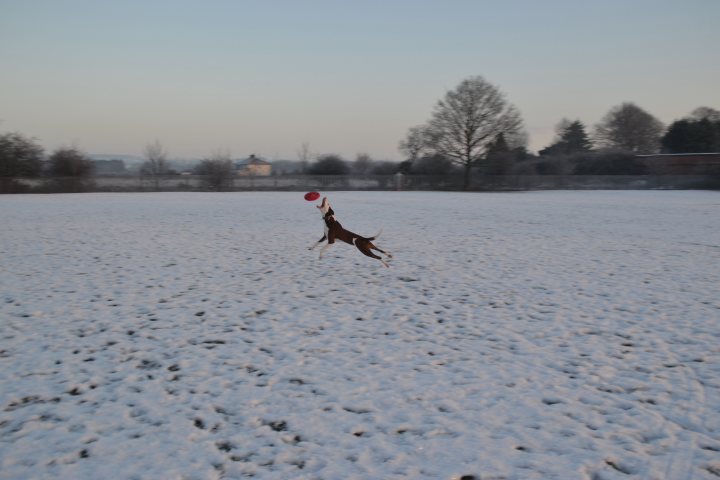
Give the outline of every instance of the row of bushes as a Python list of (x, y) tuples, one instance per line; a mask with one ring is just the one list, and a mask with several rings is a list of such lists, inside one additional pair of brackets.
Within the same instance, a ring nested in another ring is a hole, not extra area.
[(573, 154), (536, 157), (515, 164), (511, 169), (511, 173), (522, 175), (536, 174), (545, 175), (643, 175), (649, 173), (646, 165), (633, 155), (620, 152), (586, 152)]
[[(217, 185), (204, 176), (167, 176), (151, 179), (136, 176), (126, 177), (111, 176), (81, 179), (75, 178), (33, 178), (11, 179), (0, 177), (0, 193), (68, 193), (91, 192), (145, 192), (274, 191), (392, 190), (421, 190), (454, 191), (465, 189), (464, 174), (458, 173), (449, 175), (332, 175), (321, 176), (297, 175), (266, 177), (236, 177)], [(518, 190), (557, 189), (684, 189), (694, 188), (715, 189), (720, 188), (720, 176), (698, 175), (476, 175), (470, 178), (469, 190), (497, 191)]]

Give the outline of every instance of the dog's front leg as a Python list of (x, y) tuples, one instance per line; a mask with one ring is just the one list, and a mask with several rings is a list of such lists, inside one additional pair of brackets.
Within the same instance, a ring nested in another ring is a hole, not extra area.
[(326, 235), (322, 235), (324, 236), (307, 249), (310, 250), (312, 250), (322, 243), (324, 241), (328, 238), (327, 237)]

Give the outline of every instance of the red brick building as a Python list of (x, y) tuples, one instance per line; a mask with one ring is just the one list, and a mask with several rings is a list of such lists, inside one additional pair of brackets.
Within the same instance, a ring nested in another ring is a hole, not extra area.
[(646, 166), (648, 174), (671, 175), (720, 175), (720, 153), (680, 153), (674, 154), (638, 155), (635, 157)]

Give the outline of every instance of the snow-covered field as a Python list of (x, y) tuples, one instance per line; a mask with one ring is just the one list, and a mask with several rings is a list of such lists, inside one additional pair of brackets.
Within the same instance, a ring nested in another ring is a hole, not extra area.
[(720, 192), (512, 192), (506, 194), (337, 192), (329, 195), (339, 220), (349, 229), (368, 236), (385, 229), (377, 244), (395, 254), (389, 270), (343, 243), (333, 247), (321, 261), (306, 248), (323, 234), (319, 212), (298, 193), (17, 195), (0, 197), (0, 479), (201, 479), (254, 477), (261, 479), (720, 479)]

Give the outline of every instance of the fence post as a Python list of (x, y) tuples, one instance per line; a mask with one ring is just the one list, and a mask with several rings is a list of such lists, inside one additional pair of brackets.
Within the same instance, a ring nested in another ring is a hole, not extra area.
[(402, 185), (403, 175), (401, 172), (397, 172), (395, 175), (396, 191), (401, 191), (402, 189)]

